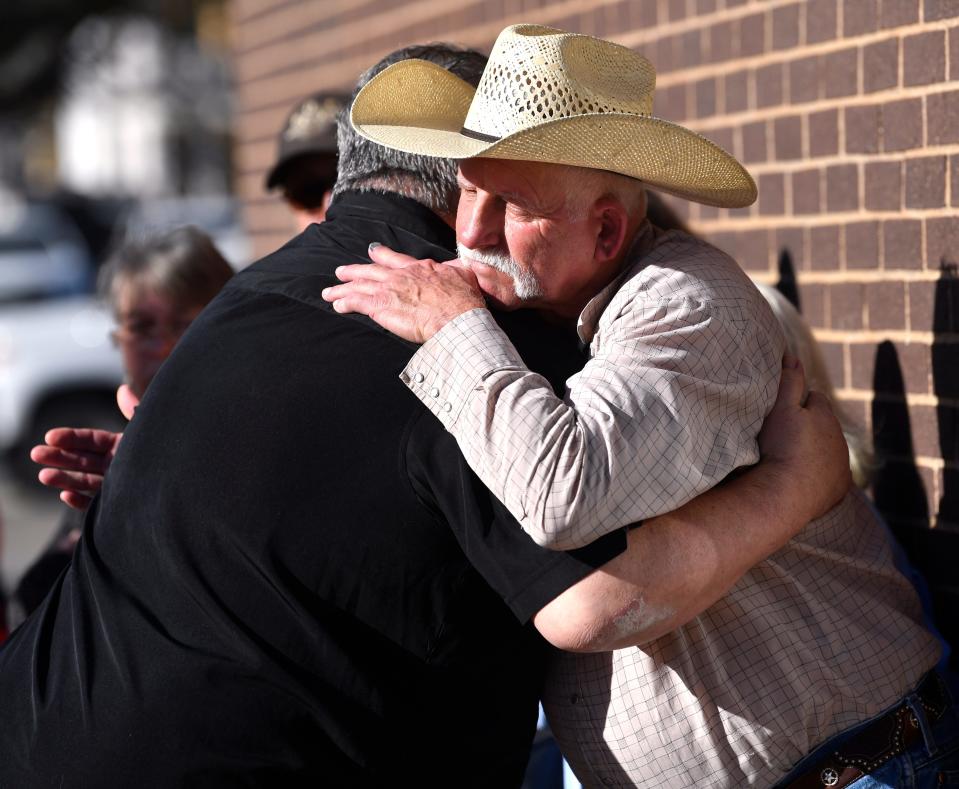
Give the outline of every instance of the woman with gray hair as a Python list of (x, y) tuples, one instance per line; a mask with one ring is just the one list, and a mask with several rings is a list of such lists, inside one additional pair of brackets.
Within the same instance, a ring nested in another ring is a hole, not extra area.
[[(157, 371), (191, 323), (234, 273), (207, 234), (192, 225), (126, 242), (104, 263), (97, 281), (100, 294), (111, 307), (117, 326), (111, 336), (121, 351), (126, 383), (118, 395), (131, 409), (139, 402)], [(62, 427), (47, 431), (44, 444), (33, 448), (31, 458), (43, 467), (38, 476), (44, 485), (61, 489), (60, 498), (76, 511), (65, 519), (52, 542), (26, 573), (18, 586), (11, 604), (11, 620), (28, 615), (41, 601), (69, 560), (80, 534), (83, 512), (102, 484), (103, 476), (117, 449), (123, 434), (103, 430)]]
[(232, 269), (205, 233), (193, 226), (185, 226), (163, 234), (125, 243), (103, 266), (98, 281), (100, 293), (111, 306), (118, 328), (111, 334), (122, 353), (127, 382), (136, 396), (141, 397), (153, 376), (191, 322), (232, 276)]

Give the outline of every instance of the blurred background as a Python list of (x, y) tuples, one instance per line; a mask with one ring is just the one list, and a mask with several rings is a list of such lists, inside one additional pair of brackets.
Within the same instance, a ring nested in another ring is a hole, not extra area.
[(42, 527), (59, 507), (54, 493), (37, 496), (15, 480), (27, 476), (24, 449), (49, 420), (110, 424), (120, 363), (106, 337), (111, 321), (91, 296), (96, 267), (119, 237), (147, 226), (194, 222), (208, 231), (235, 268), (278, 247), (293, 233), (289, 210), (263, 184), (276, 156), (278, 132), (296, 104), (317, 91), (349, 91), (359, 72), (398, 46), (442, 39), (487, 50), (508, 23), (535, 22), (613, 39), (646, 55), (658, 69), (655, 113), (699, 132), (744, 161), (759, 185), (759, 201), (749, 208), (730, 211), (672, 202), (691, 228), (734, 255), (755, 280), (778, 284), (798, 305), (822, 347), (839, 402), (870, 438), (878, 454), (871, 493), (882, 513), (957, 609), (959, 579), (955, 572), (959, 517), (959, 3), (955, 0), (461, 0), (204, 0), (7, 0), (0, 9), (0, 438), (4, 455), (0, 499), (7, 535), (2, 568), (10, 585), (28, 554), (47, 539)]
[(234, 97), (231, 80), (228, 18), (225, 0), (14, 0), (0, 8), (0, 402), (0, 509), (5, 528), (1, 576), (9, 586), (50, 537), (63, 509), (55, 494), (35, 482), (37, 469), (26, 454), (49, 427), (61, 424), (122, 428), (113, 393), (122, 378), (119, 352), (108, 337), (114, 320), (94, 294), (98, 266), (124, 240), (190, 223), (204, 229), (234, 268), (249, 264), (252, 252), (233, 195), (233, 137)]

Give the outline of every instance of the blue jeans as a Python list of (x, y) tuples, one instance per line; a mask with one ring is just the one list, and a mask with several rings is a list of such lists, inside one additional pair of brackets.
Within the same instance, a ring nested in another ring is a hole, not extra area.
[[(920, 722), (923, 739), (904, 753), (891, 759), (870, 773), (848, 785), (848, 789), (938, 789), (951, 786), (959, 787), (959, 713), (955, 701), (959, 687), (956, 678), (941, 672), (948, 686), (947, 693), (952, 700), (942, 717), (931, 723), (921, 703), (911, 694), (905, 699)], [(796, 777), (806, 772), (824, 757), (861, 729), (869, 722), (835, 736), (803, 758), (776, 787), (785, 786)]]

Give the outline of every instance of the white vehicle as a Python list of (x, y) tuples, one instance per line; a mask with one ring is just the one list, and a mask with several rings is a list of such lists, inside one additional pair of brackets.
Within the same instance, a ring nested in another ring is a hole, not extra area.
[[(29, 460), (29, 449), (41, 441), (47, 429), (58, 426), (95, 427), (120, 430), (125, 424), (115, 404), (115, 392), (123, 377), (120, 354), (109, 339), (113, 318), (92, 294), (94, 269), (87, 247), (69, 218), (53, 205), (23, 202), (0, 193), (0, 450), (13, 472), (24, 481), (35, 480), (38, 467)], [(236, 203), (226, 198), (173, 198), (139, 203), (123, 221), (124, 232), (133, 237), (192, 223), (209, 233), (235, 269), (249, 263), (250, 243), (236, 219)]]
[(0, 304), (45, 298), (88, 291), (92, 288), (93, 268), (86, 245), (68, 216), (52, 205), (25, 202), (0, 192)]
[(24, 479), (35, 479), (38, 468), (29, 460), (29, 450), (51, 426), (95, 426), (120, 429), (123, 423), (115, 404), (115, 390), (123, 378), (120, 355), (109, 340), (112, 318), (92, 294), (94, 269), (89, 250), (72, 220), (54, 204), (24, 201), (7, 193), (0, 193), (0, 451), (10, 463), (11, 470)]
[(120, 355), (108, 336), (114, 322), (108, 312), (94, 296), (82, 295), (4, 306), (0, 311), (0, 447), (8, 456), (13, 470), (27, 479), (35, 477), (37, 469), (28, 458), (29, 448), (39, 442), (48, 428), (59, 426), (89, 426), (120, 430), (124, 423), (115, 403), (115, 391), (123, 376)]

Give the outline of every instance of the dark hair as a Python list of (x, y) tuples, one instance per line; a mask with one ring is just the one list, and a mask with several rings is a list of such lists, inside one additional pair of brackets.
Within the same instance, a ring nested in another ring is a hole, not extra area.
[(652, 224), (663, 230), (679, 230), (688, 234), (692, 234), (689, 228), (674, 209), (657, 193), (648, 189), (646, 193), (647, 205), (646, 216)]
[(337, 158), (326, 154), (303, 154), (286, 161), (277, 184), (281, 189), (286, 200), (308, 210), (314, 210), (323, 205), (326, 195), (334, 186), (337, 176)]
[[(416, 155), (383, 147), (360, 136), (352, 127), (349, 120), (349, 107), (338, 116), (339, 173), (333, 195), (350, 190), (395, 192), (411, 197), (438, 213), (450, 214), (455, 212), (459, 191), (456, 180), (456, 163), (449, 159)], [(478, 51), (443, 43), (408, 46), (389, 54), (363, 74), (356, 85), (351, 100), (367, 82), (390, 65), (408, 59), (423, 59), (441, 66), (476, 87), (486, 65), (487, 57)]]
[(232, 276), (233, 270), (216, 248), (208, 235), (194, 226), (185, 226), (165, 233), (141, 239), (126, 241), (104, 264), (98, 276), (98, 289), (102, 297), (109, 302), (115, 312), (118, 287), (125, 282), (132, 282), (159, 290), (180, 305), (206, 305)]

